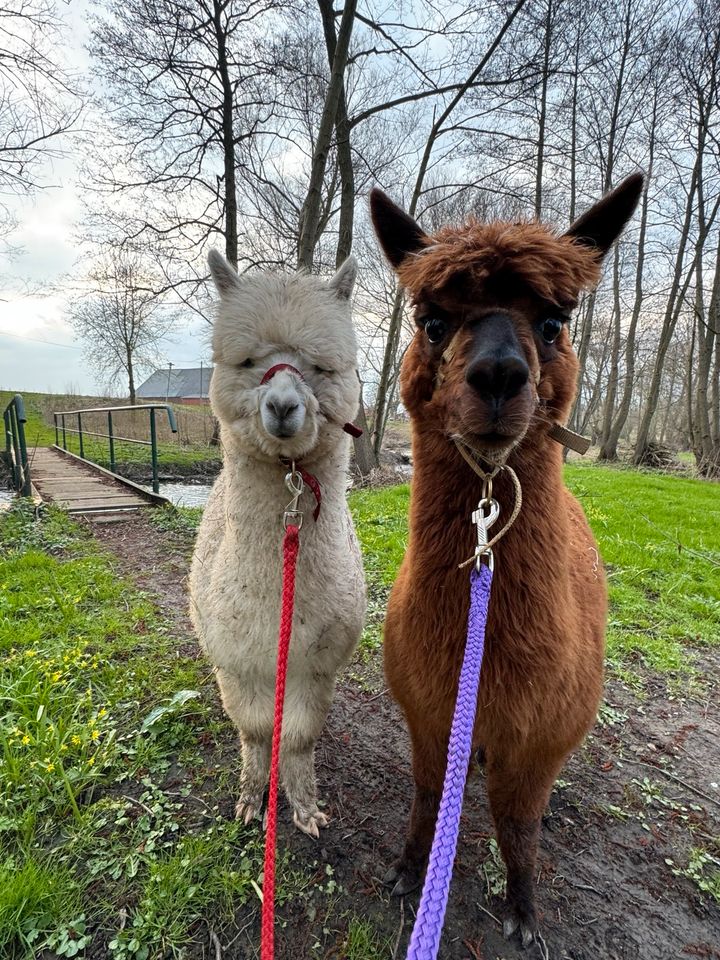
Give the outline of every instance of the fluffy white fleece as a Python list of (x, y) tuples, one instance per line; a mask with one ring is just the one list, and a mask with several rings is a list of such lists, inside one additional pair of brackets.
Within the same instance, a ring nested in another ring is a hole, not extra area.
[[(290, 650), (281, 756), (282, 779), (297, 826), (315, 837), (327, 821), (316, 803), (313, 751), (332, 699), (337, 671), (350, 657), (361, 633), (366, 603), (360, 551), (345, 499), (350, 440), (340, 426), (356, 414), (360, 387), (356, 371), (356, 342), (351, 320), (349, 299), (356, 272), (354, 260), (348, 260), (329, 283), (307, 275), (281, 276), (262, 274), (240, 277), (218, 253), (210, 257), (211, 272), (220, 296), (212, 341), (215, 366), (210, 391), (211, 405), (220, 422), (225, 466), (214, 487), (200, 527), (190, 577), (191, 613), (199, 638), (215, 666), (224, 706), (239, 730), (244, 756), (237, 813), (248, 820), (259, 811), (267, 778), (272, 727), (281, 582), (282, 514), (290, 499), (280, 457), (295, 458), (321, 482), (322, 506), (317, 523), (311, 518), (315, 500), (307, 488), (299, 504), (304, 513), (297, 575), (294, 624)], [(303, 425), (292, 437), (275, 437), (265, 429), (261, 411), (271, 391), (297, 402), (306, 410)], [(265, 371), (278, 362), (289, 362), (303, 373), (304, 381), (288, 373), (278, 373), (265, 385), (259, 384)]]

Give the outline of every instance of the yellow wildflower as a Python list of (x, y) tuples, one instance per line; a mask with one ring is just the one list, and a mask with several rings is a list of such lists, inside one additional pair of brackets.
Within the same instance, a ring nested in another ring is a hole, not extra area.
[(107, 715), (107, 711), (105, 708), (101, 708), (98, 713), (98, 718), (102, 718), (106, 716)]
[(62, 671), (56, 671), (51, 675), (51, 679), (53, 683), (55, 683), (59, 680), (62, 675)]
[(74, 735), (71, 737), (71, 741), (73, 745), (79, 745), (81, 742), (80, 736)]
[(55, 767), (54, 763), (50, 762), (46, 762), (46, 770), (49, 772), (53, 772), (55, 768)]
[(31, 658), (37, 656), (37, 652), (33, 649), (30, 649), (25, 651), (25, 656)]
[(92, 766), (94, 765), (95, 761), (94, 757), (90, 757), (87, 762), (87, 765), (91, 767)]
[(66, 752), (68, 748), (66, 744), (62, 744), (60, 747), (60, 752)]
[(91, 736), (93, 741), (97, 741), (98, 740), (100, 735), (98, 730), (99, 729), (95, 728), (91, 731)]
[(22, 739), (22, 744), (26, 746), (30, 743), (30, 737), (26, 734)]

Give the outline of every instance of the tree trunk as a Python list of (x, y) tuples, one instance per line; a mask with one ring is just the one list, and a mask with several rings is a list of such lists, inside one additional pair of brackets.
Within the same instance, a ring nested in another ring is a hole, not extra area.
[(136, 401), (136, 391), (134, 373), (133, 358), (131, 349), (128, 347), (126, 352), (127, 360), (126, 370), (128, 378), (129, 402), (131, 405), (135, 405)]
[(635, 464), (642, 461), (648, 440), (660, 389), (663, 367), (669, 346), (671, 342), (679, 312), (676, 308), (683, 270), (685, 254), (693, 212), (696, 192), (701, 149), (704, 144), (704, 136), (701, 130), (699, 134), (700, 141), (688, 193), (685, 214), (680, 236), (673, 274), (648, 393), (643, 412), (638, 428), (633, 457)]
[(238, 257), (237, 212), (237, 199), (235, 169), (235, 145), (233, 123), (233, 93), (229, 75), (227, 59), (227, 39), (222, 20), (222, 13), (227, 3), (213, 0), (213, 17), (217, 46), (218, 69), (220, 74), (222, 90), (222, 133), (224, 178), (225, 234), (226, 256), (229, 262), (237, 267)]
[(550, 54), (552, 39), (552, 28), (553, 0), (548, 0), (544, 42), (543, 67), (541, 87), (540, 114), (538, 128), (538, 142), (535, 193), (535, 216), (539, 221), (542, 211), (542, 193), (546, 126), (548, 81)]
[[(351, 130), (348, 119), (345, 86), (343, 77), (335, 121), (337, 160), (341, 181), (341, 196), (338, 239), (336, 254), (336, 267), (340, 267), (350, 254), (352, 249), (354, 225), (355, 186), (350, 137)], [(357, 423), (364, 433), (353, 440), (355, 462), (358, 470), (362, 476), (367, 476), (377, 465), (377, 458), (372, 444), (365, 413), (363, 397), (363, 385), (361, 380), (361, 392)], [(318, 0), (322, 21), (329, 64), (332, 69), (335, 58), (337, 44), (332, 0)]]
[[(348, 118), (344, 76), (341, 81), (341, 86), (335, 122), (337, 159), (341, 182), (341, 198), (337, 249), (336, 254), (336, 267), (340, 266), (351, 253), (353, 240), (355, 189), (350, 137), (351, 130)], [(322, 20), (328, 58), (331, 70), (334, 62), (337, 42), (335, 31), (335, 21), (332, 0), (318, 0)]]
[(601, 449), (599, 459), (612, 460), (617, 459), (617, 446), (622, 431), (626, 423), (631, 404), (635, 377), (635, 352), (637, 325), (642, 311), (644, 293), (643, 282), (649, 199), (649, 186), (652, 181), (658, 101), (658, 92), (656, 88), (654, 100), (650, 134), (648, 166), (642, 203), (636, 267), (634, 304), (627, 335), (625, 350), (625, 377), (622, 397), (615, 417), (606, 440)]
[(344, 88), (344, 76), (357, 4), (357, 0), (346, 0), (337, 37), (329, 82), (313, 155), (309, 185), (300, 216), (298, 254), (298, 268), (311, 271), (314, 253), (318, 238), (323, 182), (341, 95)]
[(610, 357), (609, 371), (603, 408), (603, 417), (599, 440), (601, 449), (598, 459), (610, 459), (605, 448), (611, 430), (617, 392), (619, 375), (619, 364), (622, 330), (622, 311), (620, 299), (620, 246), (617, 242), (614, 249), (613, 268), (613, 334)]
[(718, 467), (718, 450), (713, 438), (711, 418), (711, 401), (710, 375), (717, 332), (717, 323), (720, 293), (720, 238), (718, 238), (712, 291), (706, 317), (702, 309), (701, 294), (696, 300), (696, 321), (698, 325), (698, 363), (696, 380), (693, 433), (695, 455), (697, 468), (700, 475), (713, 475)]

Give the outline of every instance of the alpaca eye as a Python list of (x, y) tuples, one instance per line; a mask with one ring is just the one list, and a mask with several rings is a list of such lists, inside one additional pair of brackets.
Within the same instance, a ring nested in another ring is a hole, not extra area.
[(561, 332), (563, 325), (563, 321), (556, 317), (548, 317), (541, 322), (539, 329), (543, 340), (548, 344), (553, 344)]
[(335, 371), (331, 370), (322, 368), (316, 365), (314, 367), (315, 372), (326, 375), (333, 375)]
[(250, 368), (254, 367), (254, 361), (251, 357), (236, 365), (240, 368)]
[(434, 317), (427, 320), (425, 324), (425, 331), (429, 341), (432, 344), (437, 344), (442, 340), (446, 333), (447, 329), (447, 324), (442, 320)]

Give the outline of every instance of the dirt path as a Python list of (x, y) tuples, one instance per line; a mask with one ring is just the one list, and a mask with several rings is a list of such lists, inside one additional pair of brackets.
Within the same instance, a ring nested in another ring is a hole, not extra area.
[[(699, 665), (704, 679), (689, 692), (647, 675), (642, 697), (611, 679), (601, 719), (585, 746), (568, 764), (554, 792), (544, 822), (538, 873), (538, 900), (548, 955), (553, 960), (680, 960), (689, 956), (720, 960), (720, 906), (685, 874), (692, 847), (720, 855), (718, 651), (703, 651)], [(301, 861), (318, 863), (318, 894), (280, 909), (288, 924), (278, 935), (278, 957), (296, 960), (313, 957), (341, 958), (338, 948), (349, 915), (367, 919), (391, 945), (383, 956), (404, 958), (418, 896), (391, 901), (379, 880), (401, 845), (412, 793), (408, 744), (402, 717), (384, 692), (377, 664), (354, 664), (343, 679), (317, 754), (319, 786), (332, 822), (318, 845), (287, 827), (287, 810), (279, 838)], [(486, 804), (482, 773), (476, 770), (468, 790), (441, 955), (444, 960), (541, 957), (537, 946), (524, 953), (504, 941), (494, 917), (502, 916), (502, 900), (496, 893), (501, 880), (492, 848), (493, 831)], [(142, 516), (119, 525), (97, 528), (96, 535), (118, 558), (119, 569), (156, 597), (186, 651), (195, 647), (185, 612), (185, 582), (190, 544), (183, 536), (160, 532)], [(223, 959), (254, 957), (259, 925), (249, 914), (236, 918), (241, 934), (223, 948)], [(216, 763), (236, 757), (233, 741), (209, 745)], [(338, 889), (327, 893), (325, 864), (330, 864)], [(232, 797), (222, 797), (221, 809), (231, 815)], [(206, 949), (187, 956), (206, 956)]]

